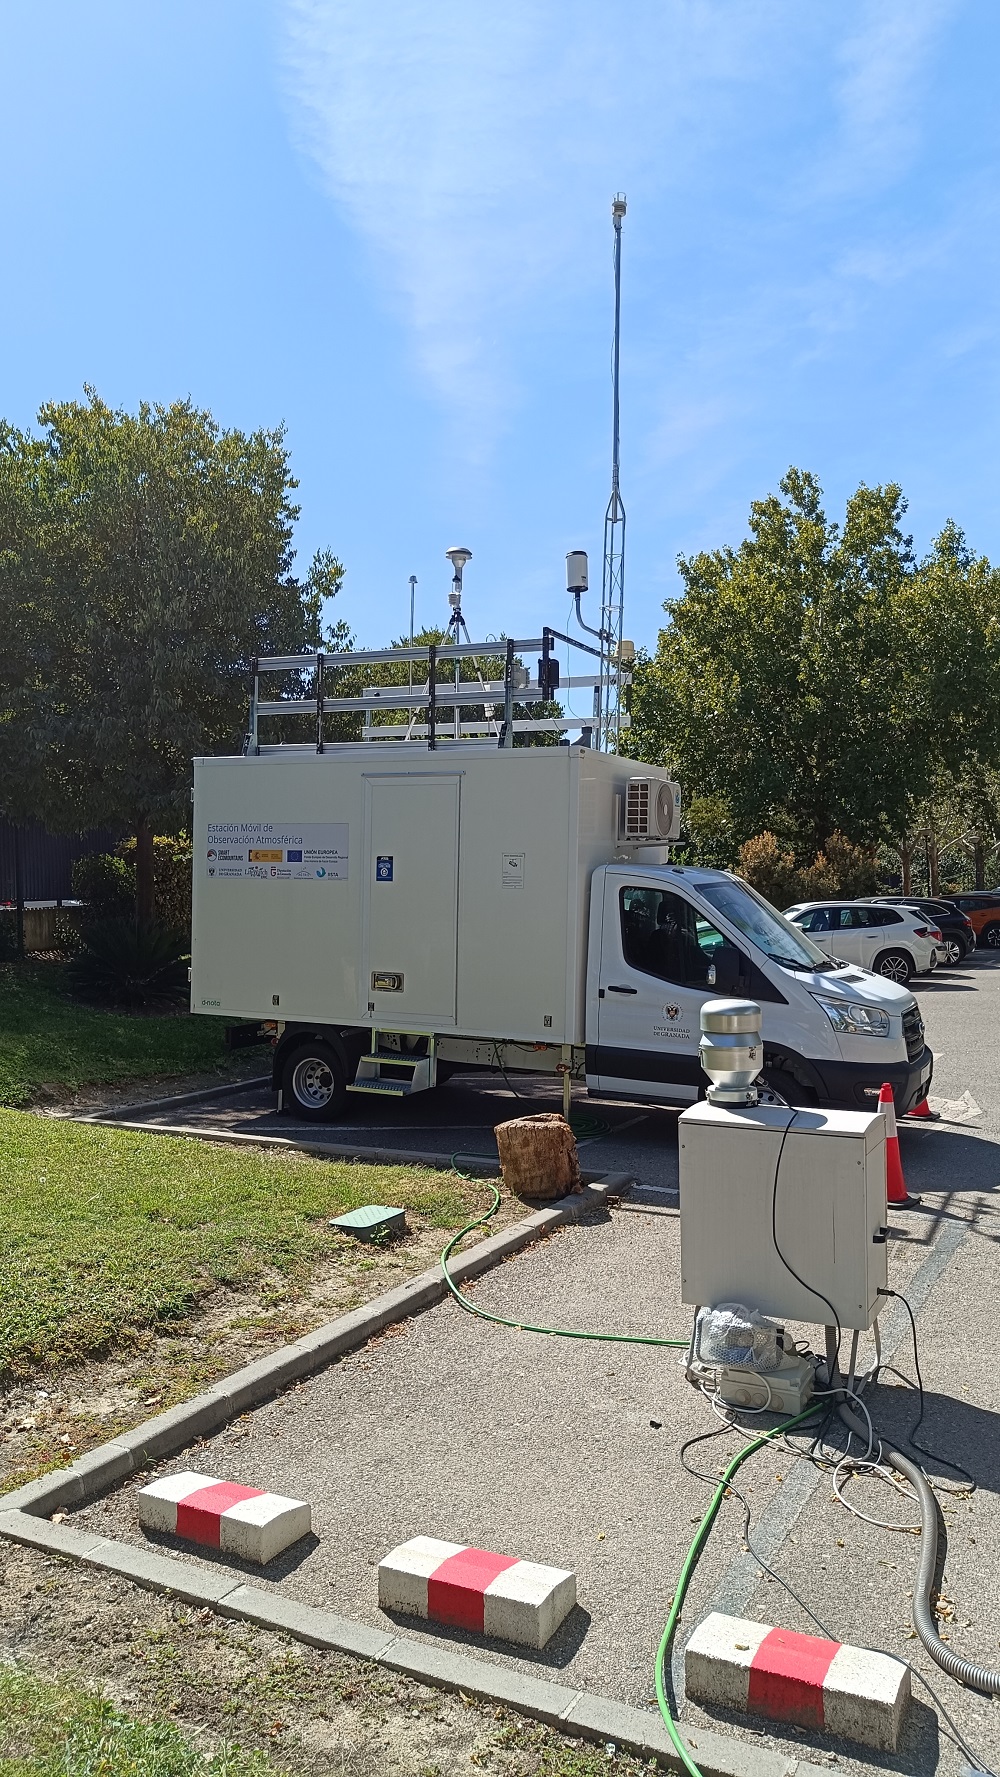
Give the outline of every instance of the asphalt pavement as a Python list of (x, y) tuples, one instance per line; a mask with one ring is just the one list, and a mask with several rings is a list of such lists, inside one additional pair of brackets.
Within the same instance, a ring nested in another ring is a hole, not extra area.
[[(653, 1655), (684, 1553), (711, 1490), (682, 1466), (681, 1445), (719, 1427), (708, 1402), (685, 1383), (676, 1351), (520, 1334), (471, 1318), (449, 1302), (412, 1320), (208, 1440), (196, 1456), (203, 1471), (312, 1500), (319, 1539), (279, 1560), (266, 1580), (295, 1597), (377, 1623), (376, 1563), (391, 1547), (420, 1532), (575, 1568), (581, 1603), (545, 1651), (525, 1657), (478, 1638), (399, 1619), (406, 1634), (467, 1642), (485, 1659), (558, 1677), (639, 1705), (651, 1705)], [(1000, 1236), (1000, 1095), (996, 1070), (1000, 959), (980, 954), (969, 964), (916, 985), (937, 1060), (933, 1096), (947, 1120), (905, 1125), (900, 1136), (907, 1185), (923, 1194), (919, 1208), (891, 1214), (890, 1283), (914, 1305), (925, 1394), (923, 1462), (939, 1489), (947, 1547), (941, 1580), (942, 1629), (959, 1653), (1000, 1665), (1000, 1393), (994, 1356), (1000, 1342), (997, 1241)], [(928, 1659), (909, 1628), (910, 1598), (919, 1550), (914, 1502), (875, 1477), (848, 1482), (848, 1498), (876, 1524), (851, 1514), (833, 1495), (831, 1467), (816, 1467), (802, 1438), (753, 1457), (741, 1480), (768, 1575), (742, 1545), (743, 1508), (729, 1500), (698, 1568), (681, 1629), (681, 1643), (711, 1607), (817, 1633), (893, 1652), (911, 1661), (988, 1764), (1000, 1749), (1000, 1706), (953, 1684)], [(687, 1335), (688, 1314), (679, 1301), (675, 1113), (589, 1102), (578, 1110), (609, 1125), (583, 1136), (586, 1165), (631, 1172), (645, 1188), (589, 1224), (568, 1228), (479, 1280), (475, 1302), (502, 1315), (586, 1329)], [(503, 1084), (454, 1081), (420, 1105), (370, 1107), (350, 1128), (332, 1126), (336, 1143), (479, 1152), (491, 1125), (521, 1106)], [(863, 1777), (883, 1770), (957, 1777), (967, 1762), (950, 1738), (946, 1717), (919, 1686), (899, 1754), (874, 1756), (806, 1733), (772, 1737), (762, 1724), (720, 1720), (685, 1704), (682, 1719), (782, 1747)], [(295, 1126), (253, 1096), (177, 1109), (183, 1125), (294, 1135)], [(890, 1373), (866, 1397), (877, 1427), (905, 1448), (918, 1410), (916, 1392)], [(86, 1518), (128, 1540), (140, 1541), (131, 1489), (87, 1508)], [(909, 1323), (897, 1303), (881, 1319), (888, 1360), (913, 1379)], [(724, 1433), (686, 1455), (714, 1479), (739, 1434)], [(559, 1089), (534, 1080), (524, 1108), (551, 1108)], [(968, 1496), (957, 1462), (973, 1476), (977, 1490)]]

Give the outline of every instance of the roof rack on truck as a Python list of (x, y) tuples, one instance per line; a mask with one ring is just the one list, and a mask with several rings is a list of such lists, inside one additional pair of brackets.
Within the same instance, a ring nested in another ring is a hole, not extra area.
[[(280, 749), (260, 742), (260, 721), (266, 717), (309, 717), (315, 739), (300, 746), (321, 753), (326, 749), (325, 718), (333, 715), (364, 714), (361, 739), (353, 745), (392, 740), (412, 743), (433, 751), (442, 743), (477, 741), (513, 748), (516, 735), (579, 733), (581, 744), (591, 745), (594, 731), (600, 727), (600, 692), (610, 666), (605, 652), (546, 626), (539, 637), (476, 643), (444, 642), (356, 652), (321, 652), (259, 658), (253, 662), (253, 687), (244, 754), (255, 755)], [(427, 663), (424, 683), (370, 685), (343, 696), (345, 675), (356, 680), (365, 667)], [(551, 704), (558, 689), (593, 691), (590, 713), (535, 716), (515, 715), (516, 707)], [(552, 648), (560, 642), (597, 660), (599, 669), (560, 679), (560, 667)], [(286, 680), (285, 694), (269, 699), (261, 696), (261, 676), (278, 674)], [(503, 657), (503, 678), (484, 678), (480, 663), (490, 667)], [(535, 683), (521, 657), (538, 654)], [(477, 675), (467, 680), (460, 677), (462, 661), (472, 661)], [(386, 711), (407, 718), (391, 724), (372, 719)], [(623, 685), (629, 682), (628, 669), (613, 663)], [(290, 675), (300, 683), (287, 686)]]

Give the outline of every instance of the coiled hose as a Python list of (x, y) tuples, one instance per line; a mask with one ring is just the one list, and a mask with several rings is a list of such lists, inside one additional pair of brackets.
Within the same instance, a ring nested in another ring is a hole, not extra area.
[[(1000, 1695), (1000, 1673), (966, 1660), (952, 1651), (941, 1639), (936, 1626), (931, 1605), (938, 1549), (938, 1515), (936, 1497), (921, 1468), (908, 1457), (883, 1441), (882, 1452), (889, 1464), (912, 1485), (917, 1497), (922, 1519), (921, 1553), (913, 1596), (913, 1625), (923, 1645), (934, 1661), (952, 1678), (961, 1684), (989, 1695)], [(840, 1416), (851, 1432), (867, 1441), (868, 1429), (844, 1401), (839, 1410)]]

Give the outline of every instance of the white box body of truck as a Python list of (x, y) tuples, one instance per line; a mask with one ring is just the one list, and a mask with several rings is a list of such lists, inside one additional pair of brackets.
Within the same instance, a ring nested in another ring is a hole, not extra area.
[(590, 883), (595, 868), (620, 856), (619, 827), (629, 779), (639, 773), (653, 786), (670, 783), (666, 772), (580, 746), (494, 747), (463, 744), (415, 753), (392, 743), (332, 746), (325, 751), (272, 748), (260, 756), (202, 758), (195, 761), (192, 1010), (237, 1019), (337, 1025), (559, 1045), (584, 1044)]

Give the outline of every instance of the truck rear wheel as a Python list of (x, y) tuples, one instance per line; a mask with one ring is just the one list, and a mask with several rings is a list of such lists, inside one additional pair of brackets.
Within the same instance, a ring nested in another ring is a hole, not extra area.
[(282, 1107), (289, 1113), (305, 1121), (323, 1122), (333, 1120), (343, 1114), (347, 1101), (347, 1082), (342, 1063), (332, 1046), (318, 1038), (295, 1047), (286, 1059), (282, 1079)]

